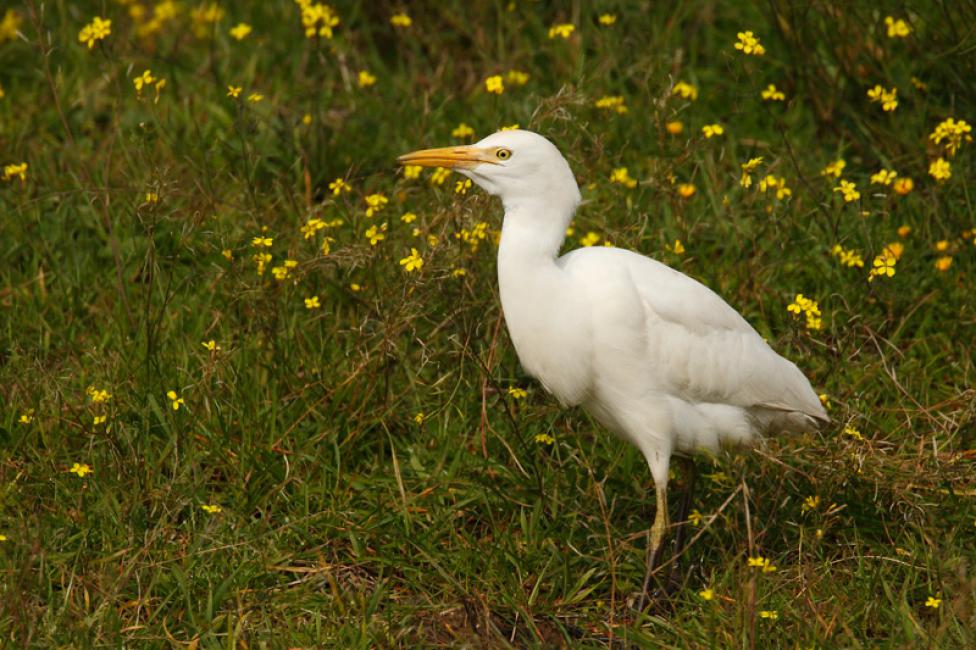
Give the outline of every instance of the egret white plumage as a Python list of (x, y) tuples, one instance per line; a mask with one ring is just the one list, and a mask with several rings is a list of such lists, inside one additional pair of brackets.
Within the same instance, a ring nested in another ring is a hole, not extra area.
[(496, 133), (473, 145), (421, 150), (399, 157), (399, 164), (453, 168), (502, 201), (504, 218), (498, 253), (498, 279), (502, 308), (509, 333), (523, 368), (566, 406), (582, 405), (603, 425), (638, 448), (647, 461), (656, 489), (656, 514), (651, 530), (644, 596), (668, 526), (666, 493), (671, 455), (717, 450), (722, 443), (747, 444), (766, 433), (811, 431), (829, 420), (807, 378), (793, 363), (778, 355), (734, 309), (703, 284), (646, 256), (620, 248), (596, 247), (578, 249), (557, 257), (568, 226), (582, 197), (566, 159), (550, 141), (534, 132), (515, 130)]

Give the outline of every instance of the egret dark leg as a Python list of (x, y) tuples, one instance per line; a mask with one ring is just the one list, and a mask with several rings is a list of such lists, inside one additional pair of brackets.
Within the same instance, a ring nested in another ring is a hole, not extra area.
[(649, 587), (652, 574), (654, 570), (660, 563), (664, 534), (668, 527), (667, 490), (665, 485), (656, 485), (655, 491), (656, 495), (656, 512), (654, 522), (651, 528), (646, 563), (646, 570), (641, 593), (638, 603), (637, 611), (643, 611), (645, 603), (649, 595)]
[(689, 457), (677, 457), (682, 466), (682, 477), (684, 482), (677, 520), (677, 529), (675, 535), (674, 553), (669, 580), (669, 591), (675, 591), (678, 586), (678, 573), (680, 557), (687, 542), (688, 534), (688, 517), (693, 499), (695, 484), (697, 476), (697, 468), (693, 459)]

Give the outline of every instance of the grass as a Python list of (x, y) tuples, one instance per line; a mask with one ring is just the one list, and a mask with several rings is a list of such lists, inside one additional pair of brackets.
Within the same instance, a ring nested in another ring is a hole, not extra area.
[[(295, 3), (228, 3), (215, 23), (189, 3), (157, 24), (167, 7), (118, 2), (28, 2), (15, 10), (18, 27), (0, 40), (0, 165), (28, 164), (25, 177), (0, 182), (0, 534), (0, 631), (11, 647), (147, 647), (600, 646), (611, 640), (653, 647), (970, 647), (976, 644), (976, 402), (972, 142), (951, 158), (927, 137), (944, 118), (975, 119), (973, 2), (884, 3), (881, 9), (840, 3), (578, 3), (559, 11), (540, 3), (447, 1), (409, 7), (412, 27), (389, 24), (400, 4), (341, 2), (333, 38), (305, 39)], [(704, 517), (687, 554), (673, 612), (638, 615), (627, 603), (640, 584), (654, 491), (643, 459), (577, 410), (563, 411), (521, 370), (502, 324), (493, 263), (501, 207), (478, 190), (455, 194), (455, 175), (440, 186), (396, 172), (394, 157), (415, 148), (450, 144), (460, 121), (482, 136), (512, 122), (548, 135), (569, 158), (586, 197), (566, 249), (588, 233), (657, 258), (715, 288), (829, 397), (832, 426), (820, 436), (769, 440), (754, 454), (724, 454), (706, 462), (694, 506)], [(840, 157), (861, 198), (847, 204), (820, 170)], [(895, 240), (905, 247), (892, 277), (868, 279), (874, 258)], [(823, 326), (812, 330), (786, 309), (799, 292), (818, 302)], [(111, 34), (88, 50), (77, 34), (95, 15), (112, 19)], [(905, 196), (868, 181), (883, 166), (915, 181)], [(529, 80), (489, 95), (484, 79), (516, 68)], [(731, 47), (745, 28), (761, 37), (766, 56), (746, 56)], [(888, 113), (866, 96), (875, 84), (898, 89), (898, 108)], [(768, 173), (785, 180), (793, 195), (779, 200), (757, 188)], [(752, 188), (740, 187), (740, 162), (762, 155)], [(862, 255), (864, 267), (844, 267), (831, 251), (837, 243)], [(908, 19), (909, 37), (887, 38), (884, 16)], [(951, 162), (952, 177), (939, 183), (927, 171), (939, 155)], [(166, 85), (144, 87), (140, 99), (131, 81), (147, 68)], [(377, 215), (365, 217), (365, 197), (378, 192), (390, 201)], [(670, 94), (679, 79), (699, 89), (695, 102)], [(603, 96), (622, 96), (626, 114), (594, 106)], [(624, 165), (639, 183), (634, 189), (608, 181)], [(333, 224), (305, 239), (300, 229), (312, 217)], [(425, 262), (409, 273), (399, 263), (414, 247)], [(386, 222), (385, 238), (372, 247), (362, 233)], [(547, 36), (557, 22), (577, 25), (569, 39)], [(759, 98), (770, 82), (786, 94), (784, 103)], [(768, 557), (776, 571), (751, 569), (748, 557)], [(228, 34), (242, 20), (254, 28), (242, 42)], [(265, 250), (274, 258), (259, 276), (253, 256)], [(287, 258), (298, 262), (281, 281), (271, 275)], [(706, 140), (701, 126), (722, 123), (724, 135)], [(353, 190), (335, 197), (328, 185), (338, 177)], [(375, 85), (359, 87), (361, 69), (376, 75)], [(84, 478), (68, 471), (76, 462), (94, 469)], [(694, 184), (694, 196), (678, 196), (680, 183)], [(88, 387), (111, 394), (96, 403)]]

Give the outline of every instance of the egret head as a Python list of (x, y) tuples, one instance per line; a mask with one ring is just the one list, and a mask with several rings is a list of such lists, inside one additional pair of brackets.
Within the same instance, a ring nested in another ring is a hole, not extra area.
[(543, 200), (564, 204), (571, 211), (579, 204), (580, 194), (575, 178), (566, 160), (549, 140), (533, 132), (522, 130), (510, 130), (495, 133), (474, 144), (416, 151), (399, 157), (398, 164), (450, 168), (468, 177), (490, 194), (500, 197), (507, 207)]

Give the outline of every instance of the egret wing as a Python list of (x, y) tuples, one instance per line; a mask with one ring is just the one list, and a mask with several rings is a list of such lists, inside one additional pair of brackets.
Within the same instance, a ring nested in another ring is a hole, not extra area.
[(584, 257), (602, 258), (601, 263), (614, 262), (625, 265), (644, 309), (645, 336), (647, 356), (663, 389), (690, 402), (721, 403), (749, 408), (760, 407), (783, 411), (797, 411), (818, 420), (828, 419), (819, 400), (806, 378), (796, 365), (776, 353), (743, 317), (714, 292), (694, 279), (652, 259), (623, 249), (607, 248), (589, 248), (571, 252), (560, 260), (564, 267), (585, 266)]

